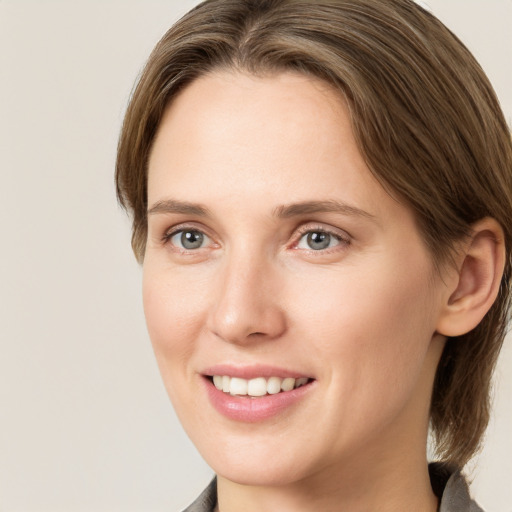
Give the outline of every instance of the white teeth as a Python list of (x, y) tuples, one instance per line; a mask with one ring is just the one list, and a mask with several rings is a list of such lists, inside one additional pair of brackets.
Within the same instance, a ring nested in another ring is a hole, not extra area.
[(229, 380), (231, 380), (230, 384), (229, 389), (230, 394), (235, 395), (247, 395), (248, 391), (248, 384), (247, 380), (239, 378), (234, 378), (234, 377)]
[(248, 381), (248, 389), (247, 393), (252, 396), (264, 396), (267, 392), (267, 383), (265, 378), (259, 377), (261, 378), (255, 378)]
[(293, 378), (286, 378), (282, 379), (278, 377), (271, 377), (267, 379), (260, 377), (248, 380), (236, 377), (213, 375), (213, 383), (217, 389), (235, 396), (244, 396), (248, 395), (252, 397), (260, 397), (269, 394), (276, 394), (282, 391), (290, 391), (308, 383), (309, 379), (304, 377), (295, 379)]
[(291, 378), (287, 378), (283, 379), (281, 386), (282, 391), (289, 391), (293, 389), (294, 389), (295, 383), (295, 379)]
[(308, 380), (307, 378), (300, 378), (296, 380), (295, 387), (299, 387), (304, 385), (307, 384)]
[(221, 376), (216, 375), (214, 376), (213, 377), (213, 382), (216, 388), (220, 390), (224, 389), (223, 388), (223, 377)]
[(268, 379), (267, 384), (267, 393), (270, 394), (276, 394), (280, 392), (281, 390), (281, 379), (277, 377), (272, 377)]

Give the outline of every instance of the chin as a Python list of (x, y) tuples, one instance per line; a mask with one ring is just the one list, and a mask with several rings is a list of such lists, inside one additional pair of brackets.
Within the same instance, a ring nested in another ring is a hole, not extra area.
[[(319, 466), (311, 456), (311, 451), (304, 448), (305, 445), (301, 443), (302, 449), (295, 446), (286, 446), (282, 437), (274, 436), (275, 442), (263, 439), (256, 440), (250, 436), (244, 439), (238, 439), (234, 436), (224, 436), (224, 440), (218, 442), (214, 447), (211, 443), (214, 435), (207, 440), (192, 439), (202, 457), (215, 473), (223, 478), (240, 485), (261, 486), (287, 486), (307, 478), (308, 474), (314, 473), (315, 467)], [(306, 452), (310, 452), (310, 458), (305, 458)]]
[(215, 473), (223, 478), (240, 485), (257, 486), (287, 486), (295, 483), (301, 480), (306, 476), (303, 473), (303, 465), (298, 472), (297, 461), (292, 464), (288, 464), (282, 460), (278, 461), (271, 459), (264, 463), (260, 462), (256, 463), (247, 461), (243, 462), (237, 460), (232, 463), (229, 461), (214, 461), (218, 464), (210, 464)]

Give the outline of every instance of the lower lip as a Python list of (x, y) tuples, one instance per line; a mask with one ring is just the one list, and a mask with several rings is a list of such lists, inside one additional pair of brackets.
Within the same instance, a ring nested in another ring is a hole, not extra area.
[(209, 399), (213, 406), (219, 413), (228, 418), (237, 421), (251, 423), (260, 422), (278, 415), (295, 404), (307, 395), (314, 385), (314, 381), (290, 391), (281, 392), (276, 394), (253, 398), (246, 396), (234, 396), (217, 389), (213, 384), (209, 378), (203, 378), (205, 383)]

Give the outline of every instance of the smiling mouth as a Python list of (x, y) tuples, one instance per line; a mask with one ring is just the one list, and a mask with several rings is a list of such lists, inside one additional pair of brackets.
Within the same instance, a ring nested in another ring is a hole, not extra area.
[(281, 393), (293, 390), (306, 385), (314, 380), (306, 377), (292, 378), (269, 377), (271, 378), (258, 377), (251, 379), (246, 379), (222, 375), (214, 375), (208, 377), (217, 389), (232, 396), (246, 396), (250, 398), (257, 398)]

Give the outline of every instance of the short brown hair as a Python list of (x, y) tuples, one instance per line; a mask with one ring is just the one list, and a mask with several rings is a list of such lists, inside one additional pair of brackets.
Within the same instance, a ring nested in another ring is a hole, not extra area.
[(462, 467), (478, 448), (489, 419), (489, 399), (492, 373), (505, 335), (510, 311), (512, 224), (512, 147), (510, 134), (494, 92), (483, 71), (468, 50), (439, 20), (410, 0), (209, 0), (194, 8), (165, 34), (151, 55), (134, 92), (127, 111), (119, 143), (116, 173), (118, 200), (133, 216), (132, 246), (139, 261), (143, 261), (147, 232), (147, 165), (151, 147), (165, 109), (174, 96), (196, 78), (218, 68), (225, 68), (260, 74), (291, 70), (320, 78), (338, 89), (349, 105), (355, 137), (370, 170), (390, 193), (395, 195), (412, 208), (424, 240), (438, 266), (448, 261), (455, 243), (471, 233), (471, 224), (487, 216), (495, 218), (505, 231), (506, 264), (498, 298), (482, 322), (473, 331), (447, 341), (435, 378), (431, 407), (431, 425), (440, 459)]

